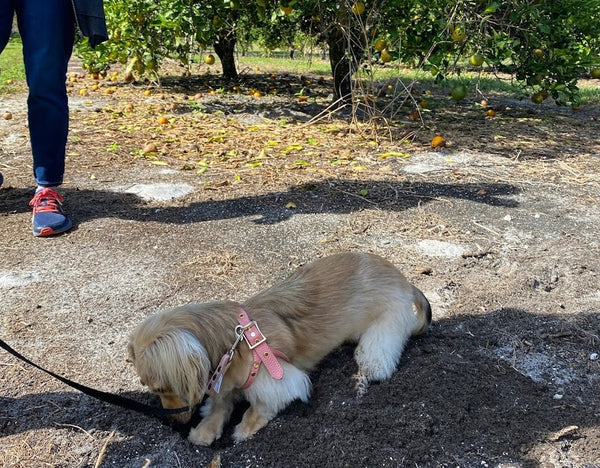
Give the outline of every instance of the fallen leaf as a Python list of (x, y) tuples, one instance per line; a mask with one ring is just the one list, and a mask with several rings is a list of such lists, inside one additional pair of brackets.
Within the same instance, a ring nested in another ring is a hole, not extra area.
[(576, 432), (579, 428), (579, 427), (575, 425), (571, 425), (571, 426), (564, 427), (564, 428), (550, 435), (549, 440), (555, 442), (563, 438), (571, 435)]
[(303, 146), (299, 144), (290, 144), (292, 145), (288, 145), (283, 151), (284, 154), (287, 154), (293, 151), (299, 151), (303, 149)]
[(391, 151), (392, 152), (388, 152), (382, 153), (378, 155), (378, 159), (386, 159), (391, 157), (406, 158), (410, 158), (411, 156), (410, 154), (401, 152)]

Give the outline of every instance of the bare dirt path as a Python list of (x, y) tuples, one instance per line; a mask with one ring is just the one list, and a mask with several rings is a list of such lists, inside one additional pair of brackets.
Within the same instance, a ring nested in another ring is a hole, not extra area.
[[(124, 359), (128, 334), (148, 313), (194, 300), (243, 299), (287, 275), (299, 265), (329, 253), (350, 250), (372, 251), (393, 261), (431, 299), (435, 319), (430, 333), (412, 342), (392, 380), (373, 386), (362, 400), (355, 400), (351, 379), (354, 369), (350, 344), (335, 352), (312, 374), (313, 396), (308, 404), (294, 403), (250, 441), (233, 445), (230, 428), (212, 448), (192, 447), (180, 433), (158, 421), (98, 402), (67, 387), (5, 353), (0, 353), (0, 465), (7, 467), (174, 467), (211, 466), (236, 467), (366, 466), (475, 467), (600, 467), (600, 243), (600, 189), (597, 108), (583, 109), (579, 113), (506, 101), (496, 121), (467, 117), (477, 111), (467, 105), (457, 108), (459, 118), (446, 120), (449, 148), (435, 152), (427, 148), (431, 130), (422, 130), (412, 142), (393, 147), (378, 146), (332, 130), (336, 122), (323, 122), (319, 132), (301, 123), (308, 110), (289, 99), (288, 116), (267, 115), (256, 102), (233, 96), (213, 100), (209, 92), (198, 106), (167, 87), (166, 96), (140, 98), (133, 116), (125, 110), (133, 95), (74, 96), (67, 180), (62, 190), (76, 225), (69, 234), (53, 239), (34, 239), (29, 232), (30, 164), (22, 95), (1, 102), (14, 112), (12, 121), (0, 121), (0, 168), (6, 179), (0, 191), (0, 337), (36, 362), (79, 382), (153, 403)], [(144, 155), (137, 150), (150, 140), (159, 142), (158, 154)], [(173, 120), (167, 129), (154, 123), (161, 112)], [(443, 128), (444, 122), (432, 120), (429, 128)]]

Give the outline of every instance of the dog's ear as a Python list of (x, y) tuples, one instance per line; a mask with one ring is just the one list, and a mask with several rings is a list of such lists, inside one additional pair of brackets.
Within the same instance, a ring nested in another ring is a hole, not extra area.
[[(200, 403), (205, 393), (211, 366), (206, 350), (194, 335), (184, 330), (174, 329), (159, 335), (152, 344), (145, 349), (144, 353), (145, 367), (151, 369), (157, 381), (155, 383), (177, 395), (191, 407)], [(136, 355), (136, 363), (139, 370), (140, 364), (140, 357)]]

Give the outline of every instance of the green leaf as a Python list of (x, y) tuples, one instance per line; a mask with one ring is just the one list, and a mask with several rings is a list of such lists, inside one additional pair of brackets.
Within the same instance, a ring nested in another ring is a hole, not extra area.
[(493, 13), (498, 9), (499, 5), (497, 2), (493, 2), (484, 10), (483, 14), (485, 15)]
[(293, 151), (299, 151), (303, 149), (303, 146), (299, 144), (290, 144), (292, 145), (288, 145), (283, 151), (284, 154), (287, 154)]

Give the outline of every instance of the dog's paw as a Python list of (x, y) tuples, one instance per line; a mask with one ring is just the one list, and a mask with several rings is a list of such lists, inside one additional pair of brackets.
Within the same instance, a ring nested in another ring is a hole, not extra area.
[(201, 424), (191, 430), (188, 436), (188, 440), (195, 445), (208, 446), (212, 444), (216, 440), (221, 436), (205, 427), (201, 427)]
[(236, 443), (244, 441), (250, 439), (258, 430), (251, 430), (242, 422), (235, 427), (233, 435), (233, 438)]

